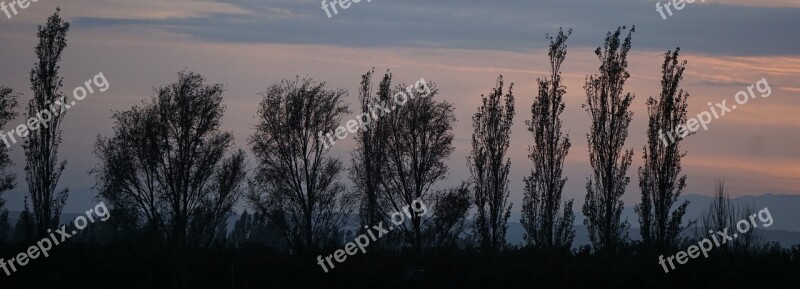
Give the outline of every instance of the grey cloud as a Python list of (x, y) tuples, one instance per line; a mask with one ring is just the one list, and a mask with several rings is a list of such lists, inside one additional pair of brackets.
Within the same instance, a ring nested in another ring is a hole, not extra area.
[(622, 25), (636, 25), (638, 30), (634, 38), (634, 48), (661, 51), (679, 46), (687, 52), (721, 55), (792, 55), (800, 52), (800, 33), (796, 29), (800, 23), (800, 8), (776, 8), (706, 4), (690, 4), (664, 21), (656, 11), (654, 2), (623, 0), (600, 1), (592, 0), (549, 0), (537, 1), (521, 0), (499, 1), (453, 0), (433, 1), (363, 0), (329, 19), (321, 8), (320, 1), (275, 1), (233, 0), (227, 2), (252, 11), (252, 15), (213, 13), (193, 18), (157, 20), (124, 20), (100, 18), (80, 18), (73, 22), (79, 26), (96, 27), (127, 25), (154, 26), (209, 41), (251, 43), (318, 44), (358, 47), (431, 47), (521, 51), (544, 47), (546, 41), (543, 35), (556, 32), (559, 27), (572, 27), (575, 31), (571, 43), (575, 46), (593, 47), (600, 44), (606, 32)]

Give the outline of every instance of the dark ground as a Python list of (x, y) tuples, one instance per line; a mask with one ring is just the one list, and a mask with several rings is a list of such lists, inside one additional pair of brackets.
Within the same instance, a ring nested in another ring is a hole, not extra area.
[[(192, 288), (508, 288), (800, 288), (800, 245), (789, 249), (767, 248), (757, 254), (732, 254), (717, 252), (707, 259), (693, 259), (668, 274), (664, 274), (656, 256), (638, 252), (635, 248), (626, 249), (622, 254), (594, 255), (581, 251), (569, 253), (545, 253), (527, 249), (513, 249), (497, 254), (480, 253), (474, 250), (438, 249), (418, 256), (412, 252), (386, 252), (352, 256), (326, 274), (316, 263), (316, 257), (302, 258), (259, 245), (247, 245), (236, 248), (221, 248), (205, 250), (197, 255), (197, 266), (192, 278)], [(152, 245), (140, 244), (91, 246), (84, 244), (63, 244), (52, 250), (49, 258), (39, 257), (9, 276), (0, 276), (0, 288), (168, 288), (170, 283), (169, 269)], [(3, 258), (7, 259), (26, 248), (15, 246), (0, 249)]]

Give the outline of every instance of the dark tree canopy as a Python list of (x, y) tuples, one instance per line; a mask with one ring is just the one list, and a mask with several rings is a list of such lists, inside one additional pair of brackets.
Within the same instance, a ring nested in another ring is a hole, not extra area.
[(65, 113), (66, 100), (61, 90), (63, 78), (60, 74), (60, 64), (62, 53), (67, 46), (66, 35), (71, 25), (61, 19), (58, 9), (53, 15), (49, 17), (45, 26), (39, 26), (38, 31), (39, 42), (35, 49), (37, 61), (30, 73), (30, 81), (34, 96), (29, 102), (27, 110), (27, 117), (34, 117), (42, 111), (50, 111), (51, 116), (49, 121), (39, 124), (37, 129), (30, 130), (27, 134), (23, 147), (26, 159), (25, 172), (32, 206), (33, 224), (37, 237), (42, 237), (48, 234), (47, 230), (58, 226), (62, 209), (68, 197), (68, 189), (56, 191), (59, 179), (66, 166), (66, 160), (58, 162), (58, 149), (61, 142), (61, 126)]
[(633, 94), (624, 92), (624, 85), (630, 75), (627, 69), (627, 55), (631, 47), (631, 37), (636, 27), (631, 28), (626, 38), (622, 41), (620, 37), (625, 27), (620, 27), (613, 33), (609, 32), (602, 47), (598, 47), (595, 52), (601, 63), (598, 74), (587, 77), (585, 87), (587, 101), (583, 106), (589, 114), (592, 122), (587, 136), (590, 162), (592, 172), (586, 185), (587, 193), (582, 213), (586, 216), (584, 223), (588, 228), (590, 239), (594, 247), (601, 250), (615, 250), (627, 240), (629, 223), (621, 218), (624, 205), (621, 199), (630, 180), (626, 175), (633, 156), (633, 150), (622, 150), (628, 135), (628, 130), (633, 114), (629, 109), (634, 98)]
[(549, 249), (554, 248), (569, 249), (576, 234), (573, 228), (574, 216), (572, 208), (573, 200), (566, 201), (562, 211), (561, 206), (563, 188), (567, 180), (563, 175), (564, 161), (571, 145), (569, 136), (563, 134), (561, 115), (566, 107), (563, 98), (567, 88), (562, 84), (560, 68), (565, 59), (567, 51), (566, 41), (571, 33), (570, 29), (566, 34), (561, 30), (556, 37), (548, 36), (550, 43), (549, 55), (550, 61), (550, 72), (547, 78), (537, 80), (539, 87), (538, 95), (534, 99), (531, 109), (531, 119), (525, 122), (533, 137), (533, 145), (529, 146), (529, 157), (534, 164), (530, 176), (525, 178), (525, 188), (521, 222), (526, 232), (525, 237), (528, 244), (541, 248)]
[[(397, 86), (392, 95), (408, 92), (406, 102), (396, 103), (395, 109), (381, 116), (381, 121), (385, 121), (389, 127), (386, 148), (385, 165), (382, 170), (382, 189), (384, 193), (388, 212), (401, 212), (405, 206), (411, 206), (415, 199), (422, 202), (434, 212), (424, 215), (414, 214), (405, 222), (398, 227), (405, 243), (418, 252), (426, 247), (438, 246), (452, 241), (462, 231), (457, 227), (462, 224), (469, 205), (469, 191), (462, 186), (456, 189), (438, 190), (432, 186), (445, 179), (448, 169), (445, 161), (453, 151), (452, 141), (454, 136), (452, 130), (455, 119), (453, 106), (445, 101), (438, 101), (436, 97), (438, 90), (434, 84), (417, 82), (415, 89), (407, 89), (402, 85)], [(421, 91), (423, 84), (426, 89)], [(403, 98), (396, 97), (395, 101)], [(445, 217), (449, 220), (440, 219)]]
[(467, 213), (471, 206), (470, 193), (469, 185), (464, 181), (461, 184), (455, 187), (433, 192), (427, 203), (433, 205), (433, 211), (425, 223), (423, 231), (423, 246), (427, 248), (446, 247), (455, 247), (465, 229)]
[[(736, 203), (731, 199), (730, 194), (726, 189), (724, 179), (718, 179), (715, 184), (712, 201), (702, 213), (699, 222), (695, 228), (695, 238), (700, 239), (707, 238), (708, 236), (717, 232), (724, 232), (727, 230), (735, 232), (737, 227), (737, 223), (741, 220), (748, 220), (749, 216), (753, 215), (756, 213), (751, 204), (741, 203)], [(730, 253), (751, 254), (762, 248), (762, 237), (761, 230), (754, 227), (747, 233), (740, 234), (733, 240), (729, 240), (720, 245), (718, 249)]]
[(345, 197), (345, 187), (338, 179), (344, 167), (341, 161), (328, 155), (329, 149), (317, 133), (335, 130), (344, 115), (348, 113), (347, 107), (341, 101), (347, 91), (327, 89), (324, 82), (317, 82), (311, 79), (283, 80), (272, 85), (263, 93), (257, 116), (258, 123), (250, 140), (251, 147), (258, 163), (257, 170), (248, 202), (265, 215), (281, 229), (288, 243), (300, 252), (307, 253), (326, 244), (338, 234), (351, 211), (352, 201)]
[(674, 208), (686, 185), (686, 175), (681, 175), (681, 159), (686, 155), (681, 150), (682, 136), (676, 135), (673, 142), (664, 142), (662, 136), (664, 132), (672, 132), (680, 125), (685, 124), (688, 104), (687, 99), (689, 94), (679, 87), (687, 61), (679, 62), (678, 57), (680, 49), (678, 48), (673, 52), (667, 51), (662, 68), (661, 94), (658, 98), (650, 97), (647, 101), (648, 119), (647, 144), (643, 149), (643, 166), (639, 168), (639, 185), (641, 189), (642, 201), (635, 208), (639, 219), (642, 242), (658, 249), (671, 249), (678, 244), (680, 234), (686, 227), (681, 223), (690, 202), (686, 201)]
[(359, 212), (361, 227), (366, 226), (370, 227), (386, 219), (385, 204), (381, 189), (382, 172), (386, 156), (386, 147), (389, 128), (386, 121), (371, 117), (376, 110), (376, 106), (381, 106), (390, 99), (391, 82), (392, 76), (388, 71), (383, 77), (379, 84), (377, 91), (373, 91), (372, 82), (374, 71), (370, 71), (362, 76), (361, 86), (359, 92), (360, 109), (362, 116), (370, 121), (364, 121), (363, 129), (359, 130), (355, 137), (357, 147), (352, 153), (352, 165), (350, 171), (350, 177), (353, 182), (353, 189), (359, 201)]
[(508, 183), (508, 177), (510, 169), (510, 158), (506, 158), (506, 154), (510, 145), (510, 134), (515, 112), (514, 108), (513, 83), (509, 86), (507, 94), (503, 92), (504, 86), (503, 77), (499, 75), (496, 86), (488, 96), (481, 95), (482, 103), (473, 117), (472, 151), (467, 164), (470, 169), (471, 176), (473, 201), (477, 210), (474, 220), (473, 227), (477, 241), (482, 249), (492, 251), (502, 249), (506, 242), (506, 233), (512, 205), (508, 201), (509, 192)]
[[(3, 193), (12, 189), (15, 187), (15, 176), (9, 170), (13, 163), (9, 156), (11, 142), (7, 144), (0, 144), (0, 244), (7, 240), (11, 234), (11, 228), (8, 217), (8, 212), (5, 206), (6, 201), (2, 197)], [(15, 109), (17, 105), (17, 100), (19, 96), (10, 88), (0, 85), (0, 129), (0, 133), (4, 133), (7, 124), (17, 116)], [(9, 128), (12, 130), (15, 128)]]
[(192, 72), (179, 72), (177, 82), (155, 89), (156, 95), (149, 101), (125, 111), (114, 113), (114, 134), (110, 137), (98, 137), (95, 152), (101, 161), (96, 170), (100, 197), (108, 201), (117, 209), (133, 212), (141, 221), (140, 225), (154, 225), (161, 229), (163, 234), (179, 238), (193, 237), (196, 241), (205, 240), (213, 230), (228, 214), (240, 195), (245, 173), (244, 152), (234, 148), (233, 137), (229, 132), (221, 131), (221, 122), (225, 107), (222, 103), (224, 88), (219, 84), (207, 85), (203, 76)]
[(170, 254), (164, 258), (173, 266), (176, 287), (186, 288), (192, 270), (188, 259), (192, 249), (210, 244), (218, 226), (223, 224), (242, 193), (242, 185), (246, 177), (246, 168), (244, 151), (235, 148), (232, 133), (221, 131), (221, 123), (225, 107), (222, 103), (224, 90), (221, 84), (207, 85), (204, 77), (195, 72), (179, 72), (177, 81), (166, 86), (155, 89), (155, 95), (150, 100), (128, 110), (114, 113), (115, 126), (112, 137), (98, 137), (94, 152), (101, 161), (93, 171), (97, 176), (98, 196), (121, 215), (134, 216), (136, 227), (125, 230), (146, 229), (141, 232), (151, 233)]

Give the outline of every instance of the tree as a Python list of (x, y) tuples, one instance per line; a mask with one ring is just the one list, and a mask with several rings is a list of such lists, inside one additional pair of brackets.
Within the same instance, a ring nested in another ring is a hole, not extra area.
[(267, 217), (257, 212), (255, 213), (249, 213), (246, 209), (235, 223), (233, 229), (230, 233), (228, 239), (232, 243), (239, 246), (248, 243), (256, 243), (278, 248), (285, 248), (282, 237), (272, 222), (269, 221)]
[[(750, 205), (743, 204), (735, 205), (732, 201), (730, 195), (725, 188), (725, 181), (722, 179), (716, 181), (713, 199), (706, 211), (701, 215), (702, 227), (696, 228), (695, 237), (699, 239), (707, 238), (710, 235), (715, 235), (719, 232), (724, 232), (728, 230), (736, 231), (737, 222), (741, 220), (748, 220), (748, 216), (754, 215), (755, 211)], [(760, 234), (760, 230), (756, 228), (751, 228), (751, 230), (744, 234), (738, 234), (737, 238), (727, 241), (720, 246), (722, 250), (730, 252), (746, 253), (755, 251), (760, 247), (763, 236)]]
[(207, 85), (204, 77), (196, 73), (183, 71), (179, 73), (177, 82), (155, 89), (155, 95), (148, 101), (122, 112), (115, 112), (112, 117), (115, 122), (113, 137), (98, 137), (94, 152), (101, 161), (93, 172), (98, 176), (97, 185), (99, 196), (114, 209), (142, 220), (135, 229), (144, 229), (159, 240), (166, 238), (166, 242), (160, 243), (170, 254), (164, 258), (173, 266), (175, 287), (186, 288), (192, 271), (189, 259), (193, 249), (210, 244), (218, 226), (223, 225), (242, 192), (241, 188), (246, 176), (244, 153), (241, 149), (234, 150), (234, 140), (231, 133), (221, 131), (221, 123), (225, 108), (222, 103), (224, 89), (221, 84)]
[[(702, 218), (703, 229), (719, 231), (723, 231), (724, 229), (729, 227), (736, 222), (735, 217), (735, 208), (731, 203), (729, 194), (725, 190), (724, 180), (717, 180), (715, 186), (714, 195), (713, 199), (708, 208), (703, 215)], [(699, 235), (703, 235), (702, 231)]]
[(14, 243), (19, 243), (26, 244), (30, 243), (34, 241), (34, 226), (33, 215), (28, 204), (28, 196), (25, 196), (23, 204), (23, 210), (20, 214), (19, 218), (16, 224), (15, 224), (13, 233), (11, 236), (11, 241)]
[[(8, 170), (13, 163), (9, 157), (10, 144), (6, 142), (6, 145), (0, 145), (0, 244), (8, 239), (11, 233), (8, 217), (8, 212), (5, 206), (6, 201), (2, 197), (3, 193), (12, 189), (15, 187), (14, 175)], [(10, 88), (4, 86), (0, 86), (0, 128), (5, 128), (9, 121), (13, 120), (16, 116), (14, 109), (17, 105), (18, 95)], [(0, 134), (5, 134), (2, 130)]]
[[(51, 115), (50, 120), (37, 124), (38, 129), (31, 129), (27, 134), (23, 147), (26, 160), (25, 173), (33, 210), (34, 230), (38, 238), (48, 235), (47, 230), (58, 226), (61, 212), (68, 196), (68, 189), (56, 191), (59, 179), (66, 166), (66, 161), (58, 162), (58, 149), (61, 142), (61, 125), (66, 107), (65, 97), (61, 91), (63, 77), (59, 75), (61, 55), (67, 45), (66, 37), (70, 24), (62, 20), (58, 10), (49, 18), (45, 27), (39, 26), (38, 31), (39, 42), (35, 50), (38, 60), (30, 74), (31, 87), (34, 93), (33, 98), (28, 102), (27, 117), (42, 116), (44, 111)], [(25, 132), (19, 137), (26, 137)]]
[(627, 240), (628, 222), (620, 220), (624, 204), (621, 199), (630, 180), (626, 175), (633, 156), (633, 150), (622, 151), (628, 132), (628, 127), (633, 115), (629, 108), (634, 96), (630, 93), (622, 93), (625, 82), (630, 76), (627, 70), (627, 55), (631, 47), (631, 37), (636, 27), (632, 27), (624, 41), (620, 41), (620, 35), (625, 26), (618, 28), (615, 33), (608, 32), (603, 48), (599, 47), (594, 51), (601, 63), (598, 75), (588, 76), (584, 87), (587, 95), (587, 101), (583, 106), (590, 115), (592, 122), (587, 138), (592, 175), (588, 178), (586, 199), (582, 209), (586, 218), (583, 222), (587, 227), (592, 245), (598, 250), (615, 250)]
[(510, 136), (513, 119), (515, 113), (514, 108), (513, 83), (509, 86), (508, 92), (503, 95), (503, 77), (499, 75), (495, 89), (487, 96), (481, 94), (482, 104), (473, 117), (472, 153), (467, 159), (467, 164), (470, 169), (472, 186), (473, 201), (477, 209), (473, 224), (473, 228), (478, 242), (483, 249), (493, 251), (501, 249), (505, 246), (505, 238), (512, 205), (508, 203), (509, 190), (508, 185), (508, 176), (510, 168), (510, 158), (505, 157), (510, 144)]
[(215, 234), (214, 232), (213, 242), (216, 244), (220, 244), (225, 245), (228, 241), (228, 234), (229, 234), (227, 226), (227, 221), (223, 221), (219, 226), (217, 226)]
[(244, 210), (239, 219), (235, 223), (232, 231), (231, 231), (229, 239), (236, 244), (253, 243), (265, 240), (258, 240), (257, 236), (263, 228), (265, 223), (262, 217), (257, 214), (251, 214), (246, 210)]
[(455, 246), (465, 228), (466, 216), (471, 205), (470, 190), (469, 186), (466, 182), (462, 182), (459, 186), (435, 192), (430, 199), (429, 203), (433, 204), (434, 212), (423, 230), (423, 246), (430, 247)]
[(680, 234), (686, 227), (681, 223), (690, 202), (686, 201), (674, 208), (686, 185), (686, 175), (681, 175), (681, 159), (687, 154), (681, 151), (680, 145), (683, 139), (681, 135), (674, 136), (674, 141), (668, 142), (664, 137), (663, 133), (676, 131), (677, 127), (686, 123), (688, 93), (678, 87), (687, 62), (679, 62), (678, 57), (680, 49), (678, 48), (673, 52), (667, 51), (662, 69), (662, 90), (658, 100), (651, 96), (647, 101), (649, 123), (647, 133), (648, 143), (643, 149), (643, 166), (639, 168), (639, 185), (641, 189), (642, 202), (634, 207), (639, 219), (642, 241), (645, 245), (660, 249), (669, 249), (674, 248), (679, 240)]
[[(381, 183), (387, 205), (386, 211), (401, 212), (419, 202), (432, 209), (433, 214), (410, 214), (407, 221), (397, 226), (406, 245), (419, 252), (426, 246), (436, 246), (462, 232), (453, 229), (468, 212), (456, 204), (469, 203), (469, 191), (463, 188), (452, 190), (437, 190), (432, 187), (439, 181), (445, 179), (448, 168), (444, 162), (453, 151), (452, 141), (454, 136), (452, 130), (455, 119), (453, 106), (445, 101), (437, 101), (435, 97), (438, 91), (435, 85), (421, 80), (414, 85), (407, 88), (402, 85), (397, 86), (392, 95), (394, 102), (393, 108), (382, 117), (381, 121), (385, 121), (389, 129), (386, 147), (386, 155), (382, 172)], [(444, 217), (451, 218), (447, 221), (435, 219)]]
[[(8, 218), (9, 214), (8, 210), (3, 207), (0, 211), (0, 244), (2, 244), (9, 240), (12, 233), (11, 229), (11, 225)], [(0, 199), (0, 203), (5, 203), (5, 200)]]
[(254, 221), (255, 218), (245, 209), (240, 216), (240, 217), (235, 223), (233, 229), (230, 234), (229, 238), (234, 244), (239, 244), (251, 241), (251, 234)]
[[(746, 254), (757, 253), (762, 247), (764, 239), (763, 230), (755, 226), (745, 233), (739, 234), (741, 236), (734, 239), (731, 248), (735, 252), (742, 254)], [(738, 223), (742, 220), (748, 220), (749, 217), (758, 214), (752, 204), (739, 204), (739, 205), (736, 211), (736, 223), (731, 223), (730, 230), (738, 230)]]
[(330, 149), (319, 136), (318, 132), (333, 131), (348, 110), (341, 100), (347, 91), (326, 89), (324, 82), (317, 82), (311, 79), (297, 79), (293, 81), (286, 80), (273, 84), (263, 93), (257, 116), (259, 121), (249, 141), (258, 163), (257, 171), (249, 199), (250, 203), (280, 228), (290, 246), (302, 253), (309, 254), (337, 235), (351, 210), (351, 201), (344, 196), (345, 187), (338, 179), (344, 168), (341, 161), (328, 155)]
[(566, 41), (571, 33), (570, 29), (566, 34), (561, 30), (556, 37), (548, 36), (550, 43), (549, 54), (551, 67), (549, 78), (537, 79), (539, 86), (539, 92), (531, 107), (532, 118), (526, 124), (534, 139), (533, 145), (529, 147), (529, 157), (534, 165), (530, 176), (525, 178), (525, 187), (521, 222), (526, 231), (525, 238), (529, 244), (542, 248), (570, 248), (575, 236), (573, 227), (574, 215), (572, 208), (573, 200), (566, 201), (562, 212), (561, 205), (563, 188), (567, 180), (563, 175), (563, 165), (571, 145), (569, 135), (563, 135), (561, 115), (565, 108), (563, 97), (566, 92), (566, 87), (562, 85), (560, 68), (565, 59), (567, 51)]
[(361, 225), (371, 227), (386, 219), (381, 196), (381, 183), (383, 163), (386, 156), (387, 128), (385, 121), (370, 116), (377, 106), (388, 101), (390, 92), (392, 75), (387, 71), (379, 85), (377, 94), (373, 96), (372, 83), (373, 70), (363, 75), (359, 95), (362, 115), (370, 118), (369, 122), (364, 121), (363, 129), (358, 131), (355, 138), (357, 145), (356, 149), (352, 152), (352, 166), (350, 170), (350, 177), (354, 185), (354, 189), (359, 202), (359, 213)]

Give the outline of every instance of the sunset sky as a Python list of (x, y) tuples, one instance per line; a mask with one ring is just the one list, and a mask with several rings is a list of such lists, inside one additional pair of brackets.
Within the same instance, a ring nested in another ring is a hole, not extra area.
[[(331, 88), (344, 88), (351, 92), (346, 100), (355, 111), (356, 89), (362, 74), (374, 67), (379, 75), (389, 68), (398, 82), (411, 83), (421, 78), (437, 83), (440, 97), (456, 107), (455, 152), (449, 159), (450, 177), (440, 187), (450, 186), (468, 178), (465, 158), (470, 152), (471, 118), (480, 102), (480, 95), (491, 92), (498, 74), (515, 83), (516, 115), (509, 155), (512, 161), (511, 194), (515, 215), (520, 209), (522, 179), (531, 171), (526, 149), (533, 136), (524, 127), (536, 89), (535, 80), (548, 70), (546, 33), (555, 34), (560, 27), (573, 29), (563, 73), (567, 88), (564, 126), (573, 143), (564, 169), (569, 179), (563, 196), (575, 199), (578, 211), (585, 195), (585, 183), (590, 171), (585, 139), (590, 117), (580, 106), (585, 102), (584, 77), (598, 72), (599, 63), (593, 52), (608, 32), (621, 25), (636, 25), (629, 63), (630, 78), (625, 89), (637, 95), (632, 106), (634, 117), (626, 147), (634, 149), (634, 163), (628, 173), (632, 180), (623, 199), (631, 207), (640, 200), (636, 172), (640, 164), (646, 131), (645, 98), (660, 93), (660, 71), (664, 52), (680, 47), (688, 66), (681, 87), (689, 92), (689, 117), (708, 109), (708, 102), (735, 104), (734, 95), (763, 78), (767, 80), (773, 93), (740, 106), (685, 141), (684, 171), (688, 176), (687, 194), (711, 194), (714, 180), (724, 177), (732, 195), (800, 194), (800, 4), (798, 0), (744, 0), (696, 1), (664, 20), (655, 8), (655, 1), (633, 0), (540, 0), (484, 1), (362, 0), (328, 18), (319, 1), (291, 0), (166, 1), (144, 0), (38, 0), (9, 19), (0, 12), (0, 83), (22, 93), (19, 113), (30, 98), (29, 72), (35, 61), (36, 29), (60, 5), (63, 18), (72, 24), (61, 64), (65, 94), (102, 71), (111, 85), (108, 91), (91, 95), (70, 109), (63, 124), (63, 141), (59, 156), (69, 162), (59, 184), (72, 192), (64, 212), (82, 211), (94, 203), (94, 177), (88, 173), (97, 161), (92, 152), (97, 135), (109, 135), (113, 126), (110, 117), (113, 111), (126, 110), (151, 96), (153, 88), (176, 81), (178, 72), (186, 68), (206, 76), (209, 82), (226, 84), (224, 129), (234, 132), (237, 145), (250, 150), (246, 140), (252, 132), (260, 92), (274, 82), (300, 75), (326, 81)], [(18, 188), (3, 195), (10, 210), (19, 210), (26, 190), (22, 149), (19, 143), (11, 147)], [(333, 152), (348, 163), (354, 143), (351, 137), (334, 145)], [(24, 122), (20, 116), (8, 126)]]

